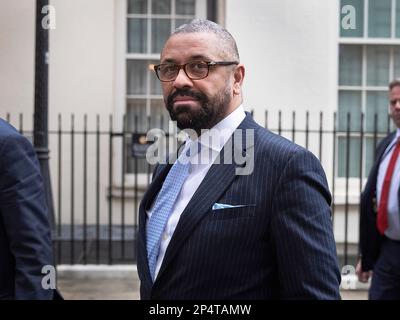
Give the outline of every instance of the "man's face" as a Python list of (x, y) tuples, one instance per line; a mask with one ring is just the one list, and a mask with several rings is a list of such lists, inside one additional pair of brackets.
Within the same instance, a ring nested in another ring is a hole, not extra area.
[[(233, 88), (232, 90), (233, 79), (232, 72), (233, 66), (211, 66), (207, 77), (199, 80), (191, 80), (181, 68), (176, 79), (170, 82), (162, 82), (162, 87), (165, 105), (170, 114), (172, 120), (177, 121), (177, 125), (181, 129), (189, 128), (194, 130), (199, 134), (201, 129), (208, 129), (212, 127), (232, 111), (232, 106)], [(167, 41), (161, 54), (161, 63), (171, 63), (182, 65), (188, 62), (197, 60), (208, 61), (227, 61), (219, 55), (217, 39), (215, 35), (211, 33), (183, 33), (171, 36)]]
[(393, 87), (389, 94), (390, 104), (390, 113), (393, 120), (395, 124), (399, 129), (400, 127), (400, 86), (397, 86)]

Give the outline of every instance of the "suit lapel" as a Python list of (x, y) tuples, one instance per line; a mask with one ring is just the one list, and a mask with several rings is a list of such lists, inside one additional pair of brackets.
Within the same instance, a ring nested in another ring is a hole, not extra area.
[(373, 172), (373, 177), (375, 177), (373, 183), (373, 189), (375, 189), (376, 181), (378, 173), (379, 167), (386, 149), (393, 139), (396, 133), (394, 132), (385, 138), (385, 140), (380, 147), (380, 148), (377, 152), (375, 161), (371, 171)]
[[(231, 183), (235, 176), (235, 164), (213, 164), (192, 198), (182, 213), (176, 228), (169, 244), (160, 270), (157, 278), (159, 278), (186, 239), (216, 201)], [(218, 189), (210, 187), (210, 186), (218, 185)]]
[[(176, 228), (169, 244), (161, 267), (155, 282), (159, 279), (162, 274), (188, 236), (192, 233), (194, 229), (204, 217), (213, 204), (217, 201), (233, 181), (236, 175), (235, 169), (238, 165), (233, 161), (228, 164), (224, 164), (225, 146), (232, 146), (235, 148), (239, 148), (242, 153), (254, 146), (243, 143), (238, 145), (233, 141), (231, 137), (220, 152), (219, 164), (215, 163), (211, 166), (208, 172), (193, 196), (188, 204), (182, 213)], [(243, 130), (242, 138), (245, 134), (244, 130), (254, 126), (250, 124), (255, 124), (249, 113), (238, 128)], [(209, 186), (219, 186), (215, 188)], [(242, 163), (242, 166), (247, 165)]]
[(377, 161), (376, 161), (378, 165), (379, 165), (385, 152), (387, 148), (394, 138), (396, 133), (397, 132), (393, 132), (386, 138), (386, 142), (384, 143), (382, 148), (377, 156)]

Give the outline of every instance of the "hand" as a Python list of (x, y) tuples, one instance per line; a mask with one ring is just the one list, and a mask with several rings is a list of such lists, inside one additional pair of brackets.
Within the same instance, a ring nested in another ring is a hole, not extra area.
[(356, 273), (360, 282), (364, 283), (368, 282), (369, 278), (372, 276), (373, 272), (371, 271), (362, 271), (361, 263), (361, 259), (359, 259), (356, 268)]

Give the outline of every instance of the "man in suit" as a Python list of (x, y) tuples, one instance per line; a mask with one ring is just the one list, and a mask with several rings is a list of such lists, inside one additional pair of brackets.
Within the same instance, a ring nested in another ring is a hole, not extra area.
[[(53, 264), (51, 236), (42, 178), (36, 155), (30, 142), (5, 121), (0, 118), (0, 299), (53, 299), (53, 290), (47, 288), (49, 284), (44, 277), (48, 275), (48, 271), (42, 273), (42, 268)], [(45, 286), (41, 285), (44, 279)]]
[[(166, 108), (180, 129), (191, 129), (177, 161), (158, 165), (153, 174), (153, 180), (139, 207), (138, 271), (141, 282), (141, 299), (338, 299), (340, 279), (332, 227), (330, 206), (331, 198), (323, 170), (319, 162), (310, 152), (259, 126), (242, 107), (242, 86), (245, 70), (240, 61), (235, 41), (227, 30), (210, 21), (196, 19), (177, 29), (168, 39), (161, 53), (161, 64), (154, 67), (162, 86)], [(205, 154), (208, 161), (191, 161)]]
[(400, 80), (394, 80), (389, 85), (390, 115), (397, 129), (381, 141), (376, 152), (376, 160), (372, 168), (363, 192), (361, 196), (360, 211), (360, 258), (356, 268), (357, 275), (361, 282), (367, 282), (373, 273), (369, 294), (369, 299), (400, 299), (400, 187), (400, 98)]

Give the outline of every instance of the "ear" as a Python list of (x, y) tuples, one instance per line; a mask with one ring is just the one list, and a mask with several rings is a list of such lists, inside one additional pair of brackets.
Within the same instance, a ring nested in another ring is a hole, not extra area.
[(234, 79), (233, 88), (233, 94), (236, 95), (240, 95), (241, 93), (241, 89), (245, 74), (245, 70), (244, 65), (240, 64), (238, 65), (237, 65), (233, 75)]

